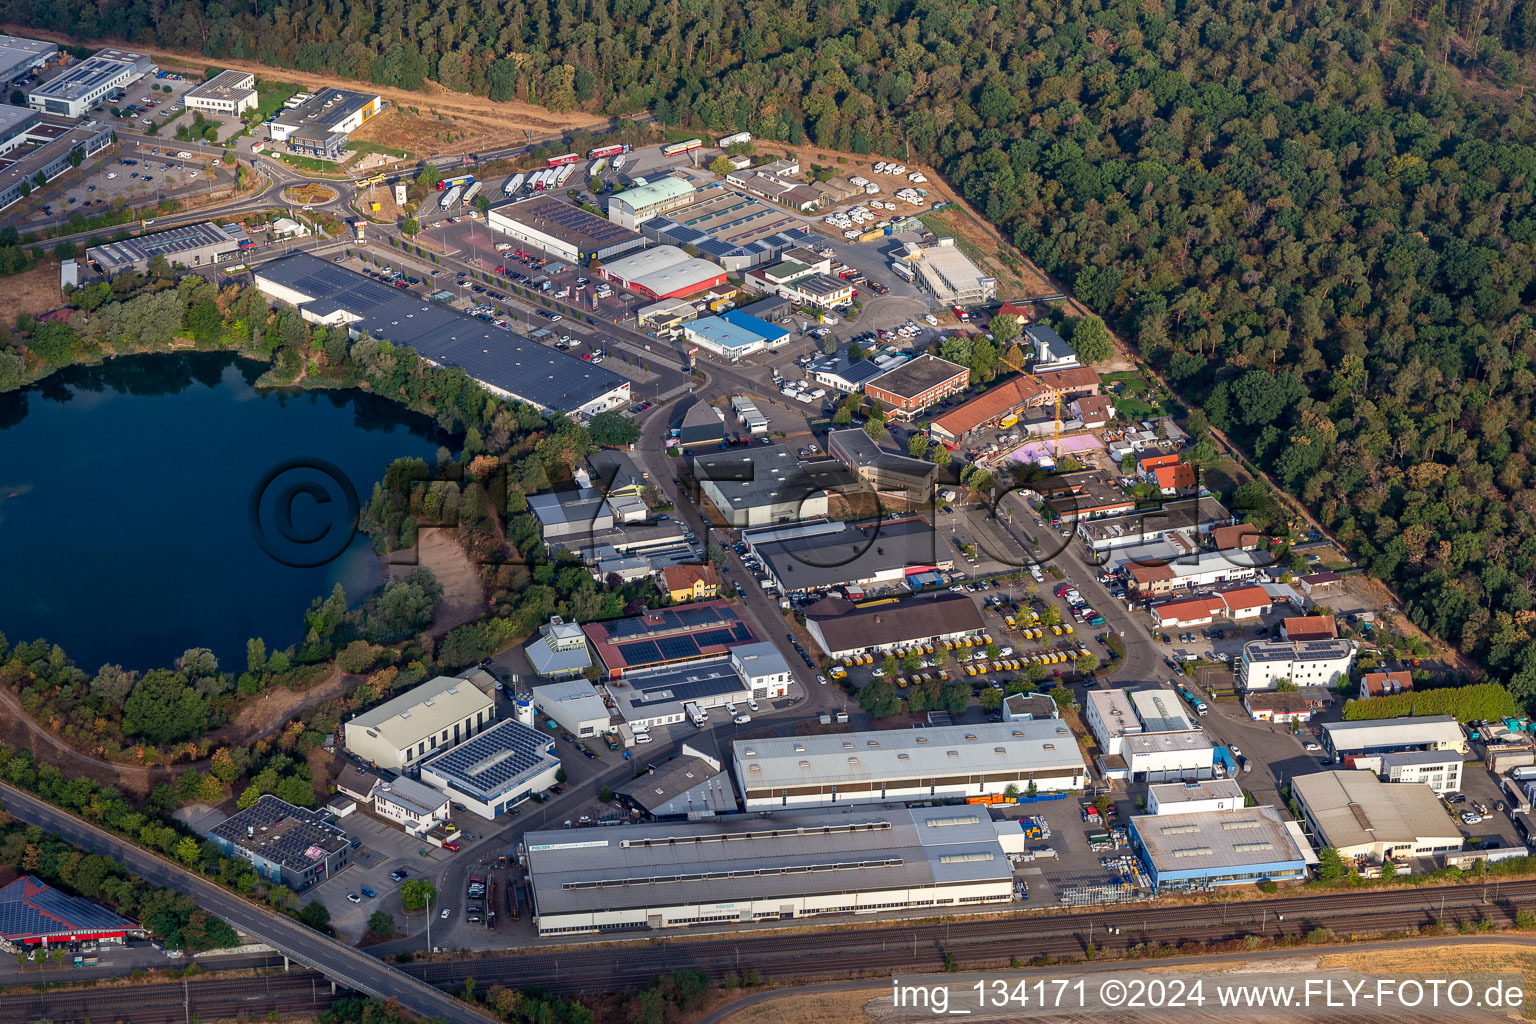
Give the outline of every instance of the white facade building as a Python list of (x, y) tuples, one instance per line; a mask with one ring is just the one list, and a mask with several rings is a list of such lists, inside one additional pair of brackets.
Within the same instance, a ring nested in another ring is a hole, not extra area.
[(355, 717), (344, 724), (344, 745), (348, 751), (381, 767), (397, 772), (407, 765), (437, 750), (458, 744), (494, 722), (496, 712), (494, 700), (473, 684), (461, 678), (439, 676)]
[(1041, 792), (1082, 790), (1088, 774), (1080, 749), (1069, 728), (1060, 720), (1048, 720), (780, 738), (772, 737), (738, 741), (733, 746), (733, 768), (746, 810), (959, 798), (1004, 793), (1010, 785), (1025, 793), (1032, 785)]
[(67, 69), (60, 75), (34, 86), (27, 94), (27, 105), (40, 112), (83, 119), (98, 102), (108, 99), (149, 72), (154, 65), (149, 55), (114, 49), (105, 49)]
[(471, 812), (483, 818), (494, 819), (535, 793), (546, 790), (556, 783), (561, 764), (554, 752), (554, 738), (516, 720), (509, 719), (500, 722), (459, 746), (428, 759), (421, 766), (421, 779), (458, 800)]
[(1245, 644), (1242, 656), (1237, 665), (1237, 680), (1241, 688), (1252, 690), (1275, 689), (1280, 680), (1288, 680), (1300, 687), (1311, 686), (1335, 687), (1341, 679), (1347, 678), (1354, 660), (1356, 646), (1348, 640), (1302, 641), (1257, 640)]
[(1334, 847), (1347, 862), (1359, 858), (1375, 864), (1385, 859), (1430, 857), (1462, 849), (1462, 834), (1434, 792), (1426, 784), (1386, 784), (1369, 771), (1343, 770), (1293, 777), (1292, 793), (1318, 844)]
[(442, 792), (402, 775), (392, 781), (382, 782), (374, 788), (373, 805), (376, 813), (403, 826), (406, 832), (414, 836), (430, 830), (441, 822), (448, 821), (450, 814), (450, 799)]
[(1453, 717), (1446, 715), (1437, 715), (1377, 720), (1335, 722), (1325, 723), (1322, 729), (1322, 742), (1325, 750), (1338, 759), (1409, 750), (1452, 751), (1464, 755), (1469, 749), (1465, 733)]
[(1227, 779), (1180, 783), (1156, 784), (1148, 787), (1147, 810), (1148, 815), (1173, 815), (1238, 810), (1244, 806), (1245, 800), (1241, 786), (1235, 781)]
[(731, 649), (731, 663), (742, 680), (751, 691), (754, 698), (774, 698), (787, 696), (789, 684), (793, 681), (790, 667), (774, 644), (766, 642), (739, 645)]
[(608, 730), (611, 713), (591, 683), (584, 679), (571, 679), (538, 685), (533, 688), (533, 705), (542, 715), (557, 722), (561, 727), (576, 736), (585, 738), (598, 736)]
[(205, 111), (238, 117), (242, 113), (258, 106), (258, 95), (254, 85), (254, 73), (235, 70), (224, 70), (217, 75), (187, 92), (184, 97), (184, 102), (188, 109)]

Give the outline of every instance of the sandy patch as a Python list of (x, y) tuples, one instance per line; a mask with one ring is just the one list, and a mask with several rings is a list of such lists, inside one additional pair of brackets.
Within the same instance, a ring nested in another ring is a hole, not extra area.
[(0, 289), (0, 318), (10, 325), (19, 314), (38, 315), (60, 308), (63, 302), (62, 294), (59, 285), (59, 261), (51, 257), (44, 260), (27, 272), (3, 279), (3, 285)]
[(385, 577), (392, 579), (403, 578), (419, 565), (430, 569), (443, 587), (443, 597), (435, 611), (431, 631), (436, 636), (442, 636), (455, 627), (482, 617), (487, 611), (486, 598), (478, 571), (449, 529), (431, 527), (421, 529), (416, 550), (396, 552), (385, 567)]
[(874, 999), (890, 993), (887, 987), (843, 992), (794, 994), (767, 1000), (744, 1008), (723, 1018), (719, 1024), (780, 1024), (793, 1021), (797, 1024), (849, 1024), (876, 1019), (864, 1007)]

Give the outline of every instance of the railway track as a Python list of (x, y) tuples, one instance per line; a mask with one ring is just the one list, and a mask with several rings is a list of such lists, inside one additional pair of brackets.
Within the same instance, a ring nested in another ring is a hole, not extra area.
[(90, 1021), (94, 1024), (183, 1024), (195, 1018), (208, 1021), (265, 1016), (275, 1009), (280, 1014), (315, 1013), (328, 1007), (338, 996), (332, 994), (329, 980), (319, 973), (305, 970), (254, 978), (216, 979), (32, 993), (8, 993), (0, 1003), (0, 1024), (26, 1024), (46, 1018), (59, 1024)]

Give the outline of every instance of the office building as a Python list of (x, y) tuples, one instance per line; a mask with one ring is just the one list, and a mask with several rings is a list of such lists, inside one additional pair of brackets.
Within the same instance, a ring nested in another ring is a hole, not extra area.
[(608, 201), (607, 215), (609, 220), (629, 230), (636, 230), (642, 222), (685, 208), (694, 201), (695, 187), (683, 177), (666, 176), (639, 183), (611, 197)]
[(32, 86), (27, 94), (27, 105), (43, 113), (78, 119), (85, 118), (98, 102), (115, 98), (126, 87), (141, 78), (152, 69), (153, 63), (149, 55), (115, 49), (104, 49), (93, 56), (66, 68), (61, 74)]
[(793, 679), (790, 667), (775, 645), (767, 642), (757, 642), (733, 646), (730, 651), (730, 663), (754, 698), (773, 699), (787, 696), (789, 686)]
[(1246, 802), (1242, 787), (1235, 780), (1221, 779), (1181, 783), (1154, 784), (1148, 787), (1146, 810), (1149, 815), (1173, 815), (1241, 810)]
[(931, 292), (939, 302), (949, 305), (969, 307), (988, 303), (996, 298), (997, 281), (987, 275), (959, 249), (954, 238), (938, 238), (936, 244), (918, 249), (918, 258), (911, 261), (921, 285)]
[(235, 70), (224, 70), (186, 93), (183, 102), (188, 109), (197, 110), (234, 117), (258, 106), (258, 95), (254, 85), (254, 73)]
[(963, 392), (969, 384), (970, 369), (930, 354), (925, 354), (869, 381), (864, 386), (865, 394), (883, 403), (896, 419), (909, 419), (949, 396)]
[(721, 267), (706, 260), (690, 256), (677, 246), (661, 245), (607, 263), (599, 271), (604, 278), (635, 293), (656, 300), (689, 296), (726, 284), (727, 274)]
[(140, 936), (144, 930), (141, 926), (97, 904), (54, 888), (32, 875), (23, 875), (0, 889), (0, 937), (12, 947), (47, 946), (60, 943), (93, 942), (117, 945), (125, 942), (129, 936)]
[(1302, 832), (1273, 806), (1261, 805), (1255, 807), (1132, 816), (1129, 827), (1131, 847), (1144, 865), (1156, 891), (1201, 889), (1266, 881), (1305, 881), (1309, 862), (1316, 862)]
[(858, 523), (822, 520), (743, 531), (742, 540), (761, 561), (773, 584), (787, 594), (812, 592), (838, 586), (883, 589), (908, 589), (912, 581), (937, 571), (953, 569), (953, 556), (944, 549), (931, 523), (919, 516)]
[(235, 225), (219, 225), (209, 221), (172, 228), (138, 237), (91, 246), (86, 251), (87, 260), (103, 275), (109, 277), (128, 271), (146, 273), (153, 258), (161, 255), (171, 267), (195, 268), (209, 266), (236, 256), (251, 243), (244, 230)]
[(1011, 902), (1015, 884), (1001, 825), (981, 810), (965, 807), (880, 807), (742, 817), (723, 816), (676, 824), (649, 823), (575, 832), (561, 830), (529, 833), (523, 839), (539, 935), (664, 929), (700, 925), (736, 924), (914, 909), (942, 913)]
[(880, 447), (863, 429), (832, 430), (827, 436), (827, 452), (874, 490), (894, 494), (911, 503), (922, 505), (932, 501), (937, 468), (934, 464), (888, 451)]
[(634, 813), (651, 820), (690, 819), (737, 812), (738, 806), (731, 780), (717, 753), (706, 742), (683, 743), (680, 753), (631, 780), (612, 787), (615, 799)]
[(981, 634), (984, 625), (976, 603), (966, 595), (945, 592), (932, 596), (917, 596), (896, 603), (860, 608), (839, 598), (826, 598), (804, 609), (807, 631), (828, 656), (838, 659), (857, 653), (883, 654), (894, 650), (958, 640)]
[(1465, 754), (1469, 748), (1466, 736), (1461, 726), (1449, 715), (1426, 716), (1325, 723), (1322, 727), (1322, 746), (1334, 757), (1342, 761), (1356, 756), (1413, 750), (1449, 751)]
[(1210, 779), (1216, 776), (1215, 748), (1204, 732), (1188, 717), (1172, 689), (1154, 688), (1142, 691), (1114, 690), (1091, 690), (1087, 692), (1083, 719), (1100, 748), (1099, 767), (1104, 777), (1137, 781), (1158, 782)]
[(33, 71), (46, 65), (58, 55), (59, 49), (55, 43), (0, 34), (0, 82), (8, 82), (18, 86), (23, 85)]
[[(1421, 783), (1427, 785), (1438, 795), (1458, 792), (1461, 788), (1463, 762), (1462, 755), (1454, 750), (1414, 750), (1392, 752), (1375, 755), (1376, 764), (1374, 769), (1382, 780), (1391, 783)], [(1355, 768), (1372, 769), (1370, 755), (1353, 757), (1352, 763)]]
[(1050, 326), (1042, 323), (1025, 327), (1023, 332), (1024, 340), (1033, 350), (1033, 362), (1032, 369), (1036, 372), (1043, 372), (1071, 368), (1079, 365), (1079, 359), (1074, 349)]
[(341, 159), (350, 135), (383, 109), (384, 103), (379, 95), (332, 88), (325, 88), (278, 113), (269, 123), (272, 143), (286, 146), (289, 151), (314, 158), (335, 161)]
[(555, 738), (509, 718), (498, 723), (456, 747), (427, 759), (421, 766), (422, 781), (436, 787), (480, 817), (493, 820), (530, 796), (554, 786), (561, 764), (554, 751)]
[(381, 781), (373, 788), (372, 797), (373, 808), (380, 816), (399, 823), (409, 835), (420, 836), (450, 818), (450, 799), (439, 790), (405, 776), (401, 776), (389, 781)]
[(533, 705), (542, 717), (555, 721), (561, 728), (580, 738), (597, 737), (608, 730), (611, 717), (610, 711), (591, 683), (584, 679), (568, 679), (563, 681), (543, 683), (534, 687), (532, 693)]
[(396, 772), (441, 747), (454, 746), (494, 723), (496, 712), (494, 699), (463, 678), (439, 676), (355, 716), (344, 724), (344, 745), (349, 752), (378, 766)]
[(569, 263), (585, 264), (593, 260), (607, 260), (643, 246), (645, 240), (635, 232), (548, 194), (542, 194), (493, 205), (487, 213), (487, 224), (490, 229), (537, 248)]
[(583, 628), (609, 679), (618, 679), (640, 670), (675, 666), (693, 662), (723, 658), (733, 646), (755, 642), (758, 638), (727, 602), (716, 600), (657, 610), (628, 618), (587, 623)]
[(1082, 790), (1088, 773), (1079, 746), (1066, 723), (1048, 720), (805, 736), (756, 738), (733, 743), (733, 770), (746, 811), (845, 804), (940, 800), (1003, 794), (1011, 786), (1024, 793), (1032, 785), (1041, 792)]
[(1354, 660), (1355, 644), (1342, 640), (1286, 641), (1276, 640), (1256, 640), (1244, 645), (1243, 654), (1237, 665), (1237, 681), (1243, 689), (1274, 689), (1283, 680), (1302, 686), (1333, 687), (1348, 676)]
[(295, 806), (271, 794), (264, 794), (250, 807), (237, 812), (210, 830), (207, 835), (228, 856), (248, 861), (259, 876), (300, 893), (332, 877), (348, 864), (352, 841), (346, 832), (332, 822), (329, 815)]
[(1390, 784), (1382, 782), (1370, 771), (1344, 770), (1296, 776), (1291, 781), (1291, 793), (1318, 846), (1333, 846), (1346, 862), (1358, 860), (1379, 865), (1385, 859), (1432, 857), (1462, 849), (1462, 833), (1430, 786), (1419, 783)]
[(835, 462), (801, 460), (789, 445), (756, 445), (695, 456), (692, 470), (704, 496), (714, 504), (729, 526), (737, 529), (810, 519), (828, 515), (828, 494), (856, 488), (856, 479)]
[(862, 394), (864, 384), (906, 361), (906, 356), (881, 356), (851, 361), (845, 348), (832, 357), (822, 355), (814, 356), (811, 363), (805, 368), (806, 375), (817, 384), (841, 392), (851, 394)]
[(38, 174), (48, 181), (71, 170), (76, 155), (83, 159), (92, 157), (111, 146), (113, 141), (113, 128), (92, 119), (83, 123), (67, 117), (39, 113), (34, 110), (0, 104), (0, 209), (12, 205), (36, 188)]
[(305, 252), (262, 264), (253, 276), (260, 291), (297, 308), (307, 321), (345, 327), (354, 338), (367, 337), (409, 347), (428, 362), (441, 367), (458, 367), (496, 396), (525, 402), (544, 412), (586, 417), (631, 404), (630, 380), (608, 370), (401, 289), (393, 288)]

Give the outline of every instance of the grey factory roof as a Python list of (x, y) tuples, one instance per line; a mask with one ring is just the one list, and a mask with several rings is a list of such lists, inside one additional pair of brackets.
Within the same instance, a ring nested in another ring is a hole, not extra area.
[(1181, 528), (1193, 528), (1206, 523), (1221, 522), (1230, 519), (1230, 514), (1215, 497), (1202, 496), (1198, 498), (1164, 503), (1161, 507), (1127, 514), (1086, 521), (1079, 526), (1079, 531), (1095, 541), (1105, 541), (1117, 538), (1157, 535), (1169, 530)]
[(1153, 687), (1128, 692), (1139, 719), (1147, 732), (1184, 732), (1196, 730), (1196, 725), (1186, 712), (1175, 692), (1171, 688)]
[(1461, 728), (1451, 715), (1436, 715), (1393, 719), (1324, 723), (1323, 728), (1335, 750), (1340, 752), (1367, 749), (1378, 746), (1447, 743), (1458, 746), (1465, 740)]
[(250, 807), (239, 811), (210, 830), (209, 834), (252, 852), (270, 861), (295, 870), (303, 870), (348, 845), (350, 839), (344, 830), (323, 819), (320, 813), (295, 806), (271, 794), (266, 794)]
[(211, 78), (188, 91), (187, 97), (196, 98), (238, 99), (255, 91), (253, 87), (247, 83), (253, 77), (251, 72), (235, 70), (223, 70)]
[(1134, 733), (1126, 735), (1123, 740), (1125, 749), (1128, 754), (1153, 754), (1186, 751), (1192, 752), (1211, 751), (1213, 747), (1211, 741), (1201, 729), (1185, 731), (1155, 732)]
[(1274, 807), (1265, 804), (1238, 810), (1138, 816), (1132, 819), (1136, 833), (1151, 862), (1161, 872), (1216, 871), (1290, 862), (1301, 862), (1306, 859), (1285, 821)]
[(26, 67), (50, 57), (58, 52), (59, 47), (55, 43), (0, 34), (0, 71), (5, 71), (12, 77)]
[(412, 810), (422, 816), (427, 816), (447, 802), (448, 798), (439, 791), (407, 776), (401, 776), (379, 783), (374, 790), (374, 798)]
[(750, 677), (787, 673), (791, 671), (790, 665), (774, 643), (763, 641), (735, 646), (731, 650), (732, 656), (741, 664)]
[(438, 676), (348, 720), (346, 726), (377, 732), (400, 749), (413, 745), (422, 737), (435, 733), (482, 710), (494, 708), (494, 701), (471, 682), (451, 676)]
[(341, 309), (357, 319), (352, 328), (412, 349), (437, 365), (462, 367), (474, 379), (543, 409), (571, 413), (627, 383), (625, 377), (511, 332), (343, 269), (308, 253), (299, 253), (262, 265), (256, 276), (307, 295), (314, 311)]
[(72, 66), (56, 77), (29, 89), (30, 96), (72, 100), (84, 95), (106, 81), (119, 75), (127, 68), (142, 61), (147, 63), (148, 59), (145, 54), (114, 49), (103, 49), (96, 54)]
[(936, 474), (937, 468), (935, 464), (895, 453), (882, 448), (861, 428), (830, 431), (827, 438), (829, 448), (835, 443), (856, 467), (878, 467), (917, 476), (930, 476)]
[(437, 776), (457, 789), (492, 802), (498, 797), (524, 784), (527, 779), (560, 762), (552, 751), (554, 739), (512, 719), (506, 719), (448, 750), (427, 759), (421, 766), (423, 772)]
[(1384, 783), (1372, 772), (1360, 770), (1340, 770), (1292, 777), (1293, 792), (1321, 831), (1324, 843), (1340, 849), (1375, 843), (1398, 844), (1414, 843), (1421, 838), (1460, 837), (1460, 831), (1428, 784), (1418, 783)]
[(593, 488), (576, 489), (533, 494), (526, 497), (528, 510), (545, 526), (568, 524), (593, 524), (603, 515), (607, 499)]
[(1245, 798), (1239, 783), (1231, 779), (1209, 779), (1187, 782), (1154, 784), (1149, 787), (1149, 794), (1155, 794), (1157, 804), (1161, 807), (1184, 803), (1221, 799), (1232, 799), (1241, 804)]
[(910, 808), (893, 806), (724, 817), (688, 823), (634, 825), (590, 830), (533, 832), (524, 836), (538, 911), (544, 914), (579, 913), (645, 907), (909, 888), (1009, 879), (1013, 873), (987, 812), (969, 807)]
[(584, 253), (595, 252), (617, 244), (640, 241), (642, 235), (548, 194), (498, 203), (491, 207), (491, 212), (544, 234), (568, 243)]
[(717, 700), (722, 697), (746, 700), (750, 695), (750, 689), (733, 667), (727, 656), (716, 659), (626, 673), (623, 688), (610, 685), (609, 692), (623, 718), (628, 722), (643, 721), (680, 714), (686, 703), (703, 699)]
[(753, 445), (723, 452), (698, 455), (694, 460), (693, 469), (697, 480), (711, 483), (733, 510), (742, 510), (760, 506), (803, 501), (812, 496), (831, 490), (846, 490), (857, 486), (858, 482), (841, 464), (831, 461), (807, 462), (798, 458), (793, 450), (784, 445), (761, 446)]
[(1410, 751), (1398, 751), (1381, 754), (1380, 759), (1384, 769), (1395, 766), (1418, 765), (1436, 765), (1454, 762), (1460, 763), (1464, 756), (1455, 750), (1412, 750)]
[(533, 694), (536, 705), (541, 702), (560, 705), (563, 713), (578, 721), (608, 721), (610, 712), (592, 683), (584, 678), (542, 683), (534, 687)]
[(293, 107), (278, 112), (274, 123), (296, 129), (330, 129), (378, 98), (378, 93), (366, 93), (325, 87), (310, 98)]
[(819, 602), (806, 610), (807, 622), (814, 621), (830, 653), (898, 644), (954, 634), (980, 631), (985, 626), (976, 603), (966, 595), (945, 592), (937, 595), (915, 597), (896, 603), (849, 609), (844, 602)]
[(707, 810), (719, 813), (736, 811), (737, 803), (729, 774), (723, 770), (717, 757), (706, 756), (686, 743), (678, 755), (637, 777), (614, 788), (615, 794), (628, 799), (654, 816), (663, 817)]
[(826, 785), (964, 775), (998, 771), (1018, 772), (1069, 769), (1084, 771), (1081, 750), (1066, 723), (1048, 720), (792, 737), (770, 737), (734, 741), (733, 756), (741, 786), (754, 790), (811, 784)]
[(843, 524), (840, 530), (752, 542), (754, 551), (761, 556), (782, 587), (794, 591), (872, 580), (897, 569), (933, 567), (954, 557), (940, 549), (941, 540), (930, 522), (919, 517), (903, 520), (888, 520), (861, 525)]

